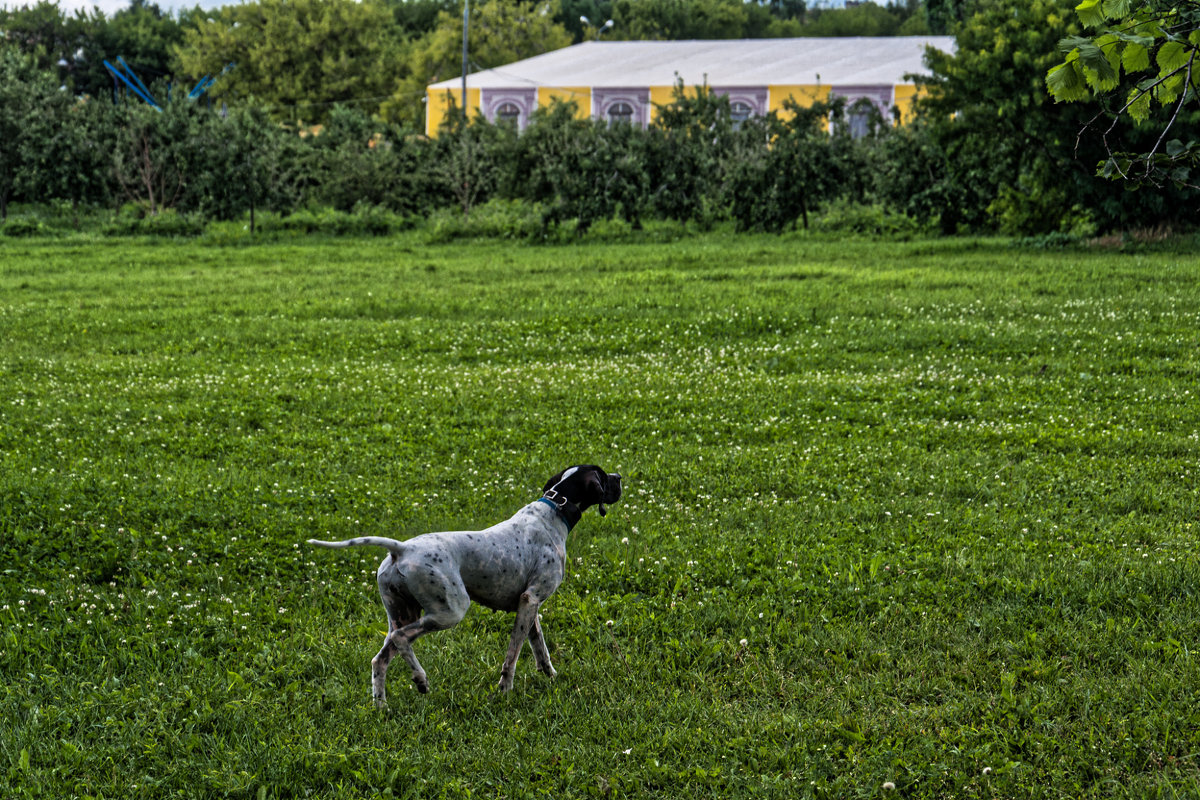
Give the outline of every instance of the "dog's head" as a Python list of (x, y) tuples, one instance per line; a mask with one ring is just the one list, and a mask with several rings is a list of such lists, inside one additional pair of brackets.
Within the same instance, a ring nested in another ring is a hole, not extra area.
[(602, 517), (606, 514), (606, 504), (616, 503), (622, 495), (621, 475), (617, 473), (609, 474), (596, 465), (580, 465), (568, 468), (549, 479), (543, 489), (544, 496), (560, 508), (565, 503), (570, 503), (577, 507), (581, 513), (593, 505), (597, 506)]

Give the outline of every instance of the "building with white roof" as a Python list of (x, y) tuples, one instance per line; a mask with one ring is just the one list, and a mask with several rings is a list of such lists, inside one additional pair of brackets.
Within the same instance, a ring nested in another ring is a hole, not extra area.
[[(534, 110), (557, 99), (575, 102), (581, 117), (627, 121), (644, 126), (654, 120), (655, 106), (669, 103), (679, 79), (688, 87), (704, 85), (729, 98), (736, 118), (780, 110), (788, 97), (802, 105), (841, 96), (852, 102), (866, 97), (886, 116), (894, 106), (905, 119), (918, 89), (908, 75), (926, 73), (923, 58), (927, 46), (953, 53), (954, 38), (946, 36), (916, 36), (684, 41), (590, 41), (467, 76), (466, 106), (472, 114), (481, 113), (490, 120), (510, 119), (523, 128)], [(434, 136), (452, 105), (463, 106), (460, 77), (427, 86), (426, 133)]]

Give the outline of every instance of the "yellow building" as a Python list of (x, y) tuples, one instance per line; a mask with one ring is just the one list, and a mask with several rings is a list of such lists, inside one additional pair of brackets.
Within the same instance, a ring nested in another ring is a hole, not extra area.
[[(803, 105), (841, 95), (851, 103), (866, 97), (887, 117), (894, 106), (905, 119), (917, 90), (909, 75), (924, 73), (923, 55), (927, 46), (952, 53), (954, 37), (923, 36), (919, 37), (868, 37), (690, 41), (612, 41), (583, 43), (468, 76), (466, 105), (472, 116), (480, 112), (491, 121), (510, 119), (523, 129), (535, 108), (551, 104), (552, 99), (575, 100), (580, 115), (647, 126), (654, 119), (655, 106), (670, 102), (678, 79), (688, 86), (706, 85), (716, 92), (729, 97), (735, 119), (780, 110), (789, 96)], [(427, 86), (426, 133), (435, 136), (451, 104), (463, 105), (461, 77)]]

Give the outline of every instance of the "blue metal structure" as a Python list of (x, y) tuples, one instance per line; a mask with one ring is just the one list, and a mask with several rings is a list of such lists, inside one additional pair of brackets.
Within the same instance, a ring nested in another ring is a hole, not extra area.
[[(114, 79), (114, 102), (119, 102), (119, 91), (123, 85), (130, 91), (160, 113), (162, 109), (149, 89), (122, 57), (118, 56), (116, 60), (119, 66), (115, 66), (105, 59), (103, 63)], [(187, 95), (188, 99), (193, 101), (199, 98), (213, 86), (218, 78), (226, 74), (236, 66), (236, 62), (230, 62), (217, 76), (205, 75)]]
[(152, 95), (150, 91), (120, 56), (116, 58), (121, 67), (116, 67), (107, 60), (103, 60), (103, 64), (114, 78), (114, 102), (119, 102), (118, 93), (121, 83), (150, 106), (161, 112), (161, 108)]
[(229, 62), (216, 77), (206, 74), (188, 94), (188, 99), (193, 100), (197, 99), (213, 86), (218, 78), (226, 74), (236, 66), (236, 62)]

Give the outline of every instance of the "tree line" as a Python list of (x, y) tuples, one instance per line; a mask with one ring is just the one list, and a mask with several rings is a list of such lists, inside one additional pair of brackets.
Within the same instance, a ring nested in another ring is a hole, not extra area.
[[(67, 14), (55, 2), (42, 0), (0, 12), (0, 44), (31, 56), (76, 96), (112, 97), (115, 82), (103, 64), (121, 57), (146, 81), (174, 82), (186, 90), (204, 77), (236, 64), (209, 91), (214, 102), (255, 103), (277, 120), (319, 125), (336, 104), (350, 105), (385, 122), (420, 128), (426, 85), (461, 75), (463, 0), (254, 0), (209, 11), (197, 7), (171, 16), (149, 0), (131, 0), (129, 6), (109, 16), (97, 10)], [(471, 70), (490, 68), (599, 36), (607, 19), (615, 24), (602, 32), (605, 39), (690, 39), (917, 34), (928, 31), (926, 8), (916, 0), (869, 3), (843, 9), (812, 8), (803, 0), (473, 0), (470, 10), (469, 54)], [(931, 0), (937, 9), (955, 0)]]
[[(738, 229), (778, 231), (835, 211), (867, 227), (923, 227), (944, 232), (1087, 235), (1104, 230), (1192, 223), (1200, 209), (1200, 193), (1183, 181), (1162, 181), (1131, 191), (1127, 182), (1095, 176), (1116, 140), (1131, 153), (1151, 149), (1167, 118), (1178, 128), (1195, 130), (1200, 119), (1193, 108), (1148, 107), (1139, 122), (1116, 115), (1104, 138), (1080, 134), (1097, 114), (1093, 106), (1056, 103), (1046, 89), (1046, 73), (1064, 58), (1059, 43), (1081, 33), (1071, 0), (977, 0), (939, 4), (958, 41), (956, 54), (928, 53), (929, 73), (913, 121), (897, 127), (869, 106), (848, 109), (840, 99), (737, 123), (726, 100), (701, 87), (681, 87), (648, 129), (578, 119), (568, 105), (539, 110), (525, 130), (451, 113), (449, 126), (435, 140), (420, 136), (415, 125), (348, 101), (324, 106), (319, 128), (252, 97), (194, 101), (158, 82), (162, 112), (126, 97), (119, 103), (64, 90), (61, 75), (40, 55), (7, 45), (0, 52), (0, 217), (12, 201), (86, 208), (124, 208), (127, 214), (154, 216), (165, 210), (199, 219), (250, 219), (264, 211), (285, 216), (325, 208), (345, 211), (375, 209), (410, 218), (453, 207), (466, 217), (490, 201), (513, 201), (536, 208), (541, 231), (569, 224), (582, 231), (603, 219), (621, 218), (635, 226), (647, 219), (673, 219), (703, 226), (730, 220)], [(853, 136), (846, 120), (851, 113), (869, 118), (867, 136)], [(429, 7), (409, 0), (408, 11)], [(129, 14), (149, 12), (136, 4)]]

